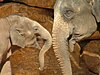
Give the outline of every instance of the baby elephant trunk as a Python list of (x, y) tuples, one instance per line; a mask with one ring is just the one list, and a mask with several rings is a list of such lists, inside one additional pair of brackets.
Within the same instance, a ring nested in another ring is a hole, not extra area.
[[(52, 38), (49, 32), (47, 31), (46, 30), (45, 38), (42, 38), (46, 41), (45, 42), (41, 50), (40, 49), (39, 57), (39, 61), (40, 65), (39, 70), (41, 70), (41, 72), (44, 68), (44, 54), (48, 51), (52, 44)], [(44, 37), (44, 36), (43, 35), (43, 37)]]

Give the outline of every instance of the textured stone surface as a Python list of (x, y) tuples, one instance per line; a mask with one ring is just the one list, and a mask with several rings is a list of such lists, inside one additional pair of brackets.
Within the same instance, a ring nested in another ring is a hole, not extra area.
[(100, 69), (100, 40), (94, 40), (96, 41), (92, 41), (86, 45), (83, 49), (83, 60), (84, 60), (86, 65), (90, 71), (95, 73), (99, 73)]
[(13, 54), (10, 59), (11, 60), (12, 72), (13, 75), (39, 75), (39, 70), (38, 69), (39, 65), (38, 60), (38, 55), (37, 51), (39, 50), (34, 51), (36, 50), (27, 48), (25, 49), (19, 49), (15, 52)]
[(24, 3), (28, 5), (33, 6), (45, 8), (53, 8), (53, 6), (55, 2), (55, 0), (12, 0), (12, 1)]
[(100, 39), (100, 32), (98, 31), (97, 31), (88, 39)]
[(11, 61), (12, 71), (14, 75), (62, 75), (61, 72), (61, 71), (55, 57), (53, 52), (51, 48), (45, 55), (45, 65), (44, 70), (40, 72), (38, 68), (39, 68), (39, 63), (38, 58), (39, 50), (38, 50), (34, 48), (25, 48), (23, 49), (17, 49), (13, 54), (10, 59)]

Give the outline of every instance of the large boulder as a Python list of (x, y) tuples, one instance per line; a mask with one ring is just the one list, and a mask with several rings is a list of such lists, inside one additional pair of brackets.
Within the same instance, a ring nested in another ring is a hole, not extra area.
[(53, 6), (56, 0), (11, 0), (17, 2), (24, 3), (30, 6), (33, 6), (45, 8), (51, 8), (49, 9), (53, 8)]
[(39, 50), (35, 48), (26, 48), (22, 49), (17, 49), (12, 55), (10, 59), (12, 68), (12, 74), (15, 75), (62, 75), (61, 72), (59, 65), (56, 59), (52, 50), (52, 47), (45, 55), (45, 63), (44, 70), (43, 71), (39, 71), (39, 59), (38, 61)]
[(91, 42), (87, 44), (83, 49), (82, 57), (88, 69), (92, 72), (97, 74), (100, 73), (100, 40), (95, 40), (93, 41), (89, 41)]

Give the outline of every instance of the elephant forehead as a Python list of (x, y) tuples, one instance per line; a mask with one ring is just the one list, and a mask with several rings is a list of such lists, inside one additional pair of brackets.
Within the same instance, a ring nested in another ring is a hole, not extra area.
[(83, 8), (87, 6), (86, 5), (84, 1), (82, 0), (63, 0), (61, 5), (61, 9), (67, 8), (71, 10), (74, 10), (74, 12), (79, 12), (85, 9)]
[(31, 29), (32, 28), (35, 26), (38, 26), (39, 24), (39, 23), (35, 21), (25, 17), (24, 20), (25, 25), (29, 28)]
[(33, 21), (32, 23), (32, 27), (36, 26), (38, 26), (36, 27), (41, 26), (37, 21)]
[(32, 24), (30, 22), (26, 21), (21, 21), (18, 26), (23, 29), (26, 30), (31, 30), (32, 28)]

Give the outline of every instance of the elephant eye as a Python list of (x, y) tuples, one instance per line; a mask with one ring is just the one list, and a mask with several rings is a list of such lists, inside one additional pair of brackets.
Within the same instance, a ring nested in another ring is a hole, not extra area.
[(75, 14), (73, 10), (69, 9), (65, 9), (63, 12), (63, 16), (68, 19), (72, 19), (73, 18)]
[(38, 29), (37, 25), (36, 27), (35, 25), (34, 30), (37, 31)]
[(39, 29), (35, 28), (36, 31)]

